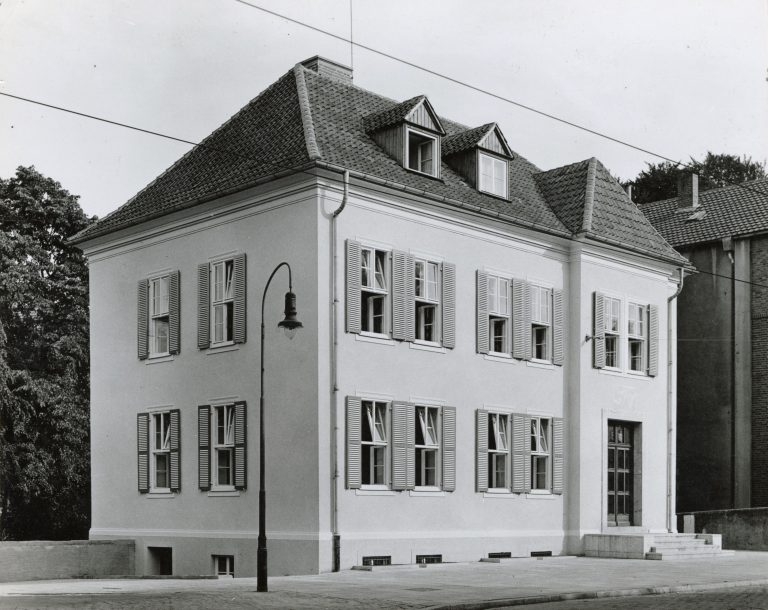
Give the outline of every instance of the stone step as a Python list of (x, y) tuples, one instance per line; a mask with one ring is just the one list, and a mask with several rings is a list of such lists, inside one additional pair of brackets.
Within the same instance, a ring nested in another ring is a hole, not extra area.
[(694, 552), (683, 554), (672, 554), (665, 552), (652, 552), (646, 553), (646, 560), (672, 560), (679, 561), (700, 559), (707, 558), (720, 558), (734, 555), (734, 551), (730, 550), (722, 550), (718, 549), (714, 552)]
[(667, 554), (691, 554), (700, 553), (707, 554), (716, 553), (721, 551), (720, 547), (712, 545), (708, 545), (704, 546), (690, 546), (668, 547), (659, 548), (654, 546), (651, 547), (650, 552), (661, 552)]
[(700, 539), (673, 540), (654, 540), (653, 546), (657, 548), (667, 548), (690, 547), (698, 548), (704, 546), (709, 546), (706, 540)]
[(694, 540), (698, 539), (698, 535), (694, 533), (661, 533), (653, 535), (656, 540), (675, 539), (673, 540), (690, 539)]

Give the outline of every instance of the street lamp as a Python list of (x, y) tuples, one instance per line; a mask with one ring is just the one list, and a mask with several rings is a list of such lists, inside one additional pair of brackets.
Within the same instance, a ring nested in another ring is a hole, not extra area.
[(281, 267), (287, 267), (289, 276), (289, 290), (285, 296), (285, 302), (284, 319), (278, 323), (278, 327), (283, 329), (288, 338), (292, 339), (298, 329), (304, 326), (297, 318), (296, 303), (296, 296), (292, 290), (292, 275), (290, 265), (286, 262), (281, 262), (272, 272), (265, 286), (262, 298), (261, 321), (261, 376), (260, 380), (259, 431), (259, 528), (257, 552), (257, 592), (268, 592), (267, 547), (265, 522), (266, 502), (265, 479), (265, 443), (264, 420), (264, 353), (265, 337), (264, 308), (267, 291), (274, 276)]

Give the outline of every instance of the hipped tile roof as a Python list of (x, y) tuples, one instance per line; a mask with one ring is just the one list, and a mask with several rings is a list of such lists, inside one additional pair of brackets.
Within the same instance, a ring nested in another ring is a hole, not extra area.
[[(509, 201), (484, 194), (471, 187), (444, 162), (439, 180), (411, 172), (380, 148), (367, 133), (374, 123), (377, 129), (401, 119), (424, 98), (419, 96), (400, 103), (297, 65), (231, 118), (125, 204), (73, 237), (76, 244), (252, 186), (283, 172), (298, 171), (316, 162), (331, 164), (365, 176), (451, 203), (462, 205), (523, 226), (566, 237), (578, 234), (677, 264), (686, 262), (664, 241), (599, 162), (591, 160), (544, 172), (515, 152), (509, 163)], [(440, 117), (446, 142), (476, 130)], [(585, 210), (591, 215), (591, 225), (584, 231)], [(595, 167), (592, 187), (588, 183), (590, 163)]]

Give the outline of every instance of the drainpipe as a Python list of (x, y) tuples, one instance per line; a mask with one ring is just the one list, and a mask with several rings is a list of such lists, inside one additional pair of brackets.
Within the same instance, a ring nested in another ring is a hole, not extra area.
[(673, 333), (672, 320), (673, 302), (680, 294), (683, 288), (684, 280), (684, 270), (681, 266), (679, 270), (679, 282), (676, 292), (668, 298), (667, 325), (667, 457), (667, 526), (668, 532), (673, 533), (677, 530), (673, 501), (673, 490), (675, 483), (676, 440), (674, 434), (676, 427), (676, 410), (674, 386), (675, 382), (673, 375), (673, 355), (675, 347), (673, 343)]
[(343, 195), (341, 205), (331, 214), (331, 246), (332, 250), (331, 265), (332, 303), (332, 319), (331, 374), (331, 457), (332, 463), (331, 502), (333, 545), (333, 572), (340, 572), (340, 537), (338, 525), (338, 494), (339, 478), (338, 449), (337, 445), (338, 433), (338, 337), (339, 330), (338, 315), (339, 302), (337, 275), (337, 262), (338, 254), (337, 241), (336, 220), (347, 204), (349, 189), (349, 170), (343, 170)]

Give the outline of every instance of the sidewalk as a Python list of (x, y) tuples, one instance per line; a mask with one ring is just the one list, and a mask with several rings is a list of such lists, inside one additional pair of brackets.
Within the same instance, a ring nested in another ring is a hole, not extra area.
[(214, 607), (226, 601), (228, 607), (289, 608), (429, 608), (450, 607), (479, 608), (593, 597), (691, 591), (754, 584), (768, 584), (768, 553), (739, 551), (729, 557), (681, 561), (658, 561), (564, 557), (505, 560), (501, 563), (467, 563), (430, 565), (424, 569), (414, 566), (377, 567), (371, 572), (345, 570), (339, 573), (309, 576), (273, 577), (269, 580), (270, 593), (256, 593), (256, 579), (213, 580), (139, 579), (42, 581), (0, 584), (0, 606), (31, 596), (43, 596), (49, 600), (58, 596), (94, 599), (118, 603), (122, 596), (143, 601), (148, 608), (161, 601), (165, 606), (197, 608)]

